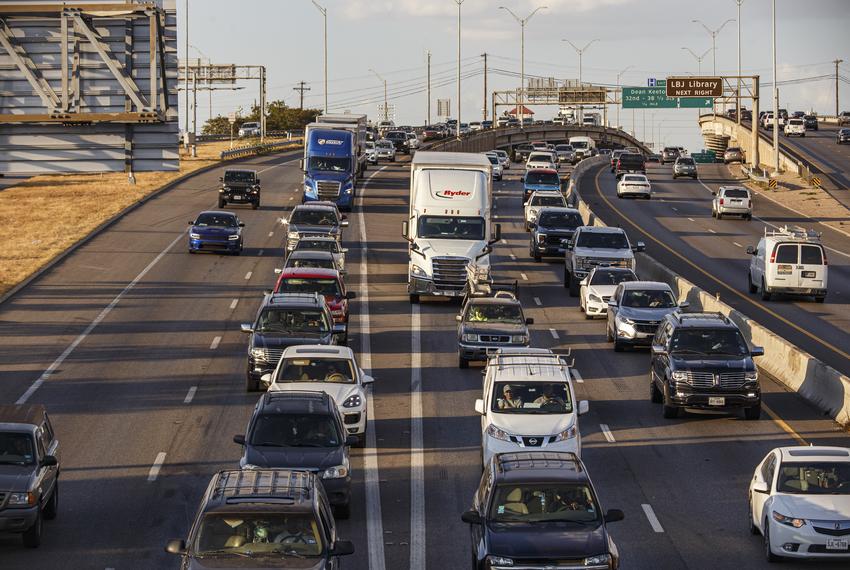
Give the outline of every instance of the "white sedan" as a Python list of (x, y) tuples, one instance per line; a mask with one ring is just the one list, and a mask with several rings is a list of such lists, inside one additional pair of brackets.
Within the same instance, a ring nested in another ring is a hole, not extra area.
[(531, 152), (526, 162), (526, 170), (537, 169), (548, 169), (557, 170), (558, 168), (551, 152), (533, 151), (535, 152)]
[(646, 199), (651, 199), (651, 186), (650, 182), (646, 176), (642, 174), (624, 174), (617, 184), (617, 197), (620, 198), (627, 196), (640, 196)]
[(633, 270), (625, 268), (598, 266), (591, 270), (590, 274), (581, 281), (579, 300), (580, 308), (585, 314), (586, 319), (591, 319), (597, 316), (607, 316), (608, 302), (619, 284), (626, 281), (638, 281), (637, 277)]
[(776, 562), (784, 558), (814, 558), (824, 560), (850, 560), (850, 449), (841, 447), (811, 446), (807, 447), (785, 447), (773, 449), (757, 466), (749, 486), (748, 496), (749, 512), (749, 527), (752, 534), (762, 534), (765, 557), (770, 562)]

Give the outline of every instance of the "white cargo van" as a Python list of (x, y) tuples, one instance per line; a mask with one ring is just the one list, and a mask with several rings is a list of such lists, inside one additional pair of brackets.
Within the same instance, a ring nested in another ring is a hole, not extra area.
[(491, 221), (492, 197), (491, 162), (485, 155), (474, 153), (462, 153), (421, 151), (416, 153), (411, 163), (411, 176), (409, 218), (403, 223), (402, 234), (409, 243), (409, 278), (408, 289), (411, 303), (418, 303), (421, 295), (456, 297), (463, 296), (468, 279), (467, 266), (472, 263), (488, 271), (491, 246), (500, 239), (500, 227)]
[(574, 136), (569, 139), (569, 143), (575, 151), (578, 159), (583, 159), (592, 156), (595, 148), (595, 142), (591, 137), (585, 136)]
[(827, 293), (828, 268), (826, 255), (818, 233), (800, 228), (790, 228), (786, 226), (777, 231), (766, 231), (755, 248), (751, 246), (746, 249), (751, 258), (748, 279), (750, 293), (761, 292), (762, 299), (769, 300), (774, 293), (807, 296), (813, 296), (817, 302), (824, 302)]

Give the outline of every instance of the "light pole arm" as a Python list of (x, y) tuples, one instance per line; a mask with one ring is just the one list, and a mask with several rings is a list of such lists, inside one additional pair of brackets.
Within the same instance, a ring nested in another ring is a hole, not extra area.
[(580, 49), (568, 39), (562, 39), (562, 41), (569, 43), (578, 54), (580, 55), (583, 50)]
[(526, 23), (539, 11), (543, 9), (548, 9), (548, 6), (539, 6), (533, 11), (525, 18), (524, 23)]
[(320, 11), (323, 16), (327, 16), (327, 9), (323, 7), (314, 0), (312, 0), (312, 2), (316, 8)]
[(501, 6), (498, 8), (507, 11), (516, 21), (522, 25), (524, 25), (524, 21), (518, 16), (510, 9), (504, 6)]

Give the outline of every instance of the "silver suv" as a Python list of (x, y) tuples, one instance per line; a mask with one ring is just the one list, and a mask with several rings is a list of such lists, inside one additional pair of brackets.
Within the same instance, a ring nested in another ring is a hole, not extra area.
[(649, 346), (660, 324), (667, 315), (679, 309), (689, 306), (688, 302), (678, 303), (670, 286), (662, 282), (638, 281), (627, 281), (619, 284), (608, 303), (606, 332), (608, 341), (613, 342), (615, 351), (620, 352), (627, 346)]
[(696, 164), (693, 158), (680, 156), (675, 162), (673, 168), (673, 178), (676, 179), (680, 177), (692, 177), (695, 181), (698, 177)]
[(714, 197), (712, 201), (712, 216), (720, 220), (725, 215), (737, 215), (747, 220), (752, 220), (753, 201), (750, 192), (747, 188), (740, 186), (721, 186), (716, 192), (712, 191)]

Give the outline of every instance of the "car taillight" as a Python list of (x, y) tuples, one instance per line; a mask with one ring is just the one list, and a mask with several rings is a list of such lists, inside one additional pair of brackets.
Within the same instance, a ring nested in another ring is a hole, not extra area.
[(775, 262), (776, 254), (778, 249), (778, 245), (776, 246), (775, 246), (773, 251), (772, 252), (770, 260), (770, 263), (774, 263)]
[(724, 198), (720, 198), (719, 201), (719, 203), (720, 205), (724, 205)]

